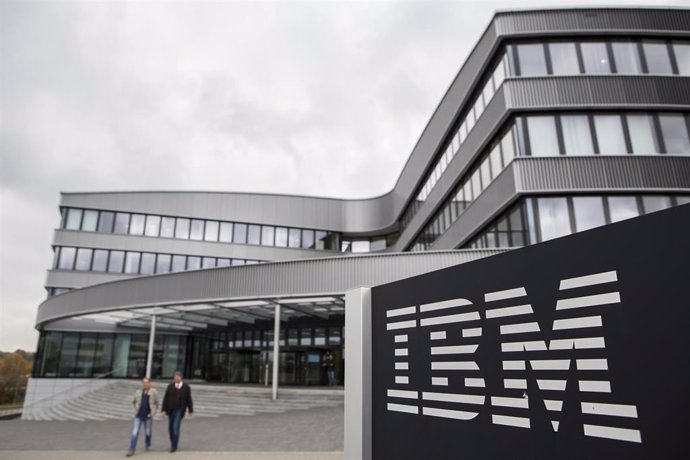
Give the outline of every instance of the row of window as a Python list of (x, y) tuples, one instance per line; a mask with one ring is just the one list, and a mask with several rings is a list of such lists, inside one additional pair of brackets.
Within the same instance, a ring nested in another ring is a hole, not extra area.
[[(343, 343), (342, 327), (306, 327), (281, 329), (279, 343), (280, 347), (289, 346), (337, 346)], [(233, 330), (216, 333), (211, 343), (211, 350), (218, 350), (244, 348), (273, 348), (274, 330), (246, 329), (248, 330)]]
[(62, 229), (168, 238), (241, 244), (337, 251), (339, 238), (337, 233), (316, 230), (231, 222), (150, 215), (122, 212), (103, 211), (73, 208), (63, 208)]
[[(33, 371), (33, 377), (88, 377), (105, 376), (112, 377), (141, 378), (145, 376), (148, 345), (148, 334), (123, 334), (80, 332), (65, 332), (47, 331), (40, 335), (36, 361)], [(152, 378), (171, 378), (175, 371), (184, 369), (185, 359), (186, 337), (182, 336), (157, 334), (155, 338), (152, 366)]]
[(406, 227), (421, 205), (426, 199), (506, 77), (526, 77), (550, 75), (605, 74), (669, 74), (690, 75), (690, 41), (640, 40), (617, 40), (601, 41), (574, 41), (560, 40), (547, 42), (515, 44), (507, 45), (504, 52), (500, 54), (496, 65), (479, 91), (475, 100), (459, 123), (457, 131), (452, 135), (446, 146), (443, 154), (437, 161), (417, 195), (404, 214), (401, 222), (402, 228)]
[(690, 203), (690, 195), (607, 195), (603, 196), (580, 196), (525, 198), (521, 200), (463, 247), (472, 249), (508, 247), (518, 247), (545, 241), (607, 224), (612, 223), (675, 206)]
[(516, 155), (523, 156), (654, 154), (669, 154), (690, 155), (690, 115), (681, 113), (658, 113), (636, 112), (613, 113), (607, 112), (585, 113), (568, 112), (561, 114), (546, 114), (519, 116), (491, 143), (489, 148), (478, 158), (476, 167), (471, 169), (411, 246), (412, 251), (422, 251), (428, 249), (439, 236), (445, 232), (474, 199), (479, 196)]
[(70, 247), (54, 247), (54, 254), (53, 269), (100, 272), (149, 275), (207, 268), (222, 267), (259, 263), (260, 261), (252, 260), (194, 256), (144, 252)]

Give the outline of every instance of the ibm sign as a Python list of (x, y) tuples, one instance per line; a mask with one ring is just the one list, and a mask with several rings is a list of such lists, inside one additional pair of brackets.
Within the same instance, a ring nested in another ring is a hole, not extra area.
[(372, 454), (375, 459), (461, 458), (480, 459), (509, 458), (549, 459), (560, 458), (690, 458), (690, 291), (690, 206), (684, 206), (372, 289)]

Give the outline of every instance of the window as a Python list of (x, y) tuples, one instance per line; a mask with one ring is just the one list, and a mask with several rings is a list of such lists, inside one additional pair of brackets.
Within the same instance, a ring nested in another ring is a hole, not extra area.
[(526, 118), (529, 135), (530, 147), (530, 152), (532, 156), (550, 156), (559, 155), (558, 139), (557, 137), (555, 121), (553, 116), (530, 116)]
[(146, 215), (145, 231), (145, 235), (155, 237), (159, 236), (161, 220), (160, 216)]
[(517, 45), (517, 51), (519, 59), (520, 75), (523, 76), (538, 76), (547, 74), (546, 62), (544, 52), (544, 45), (540, 43), (538, 44), (525, 44)]
[(84, 248), (79, 248), (77, 251), (75, 270), (86, 271), (90, 269), (91, 265), (91, 261), (93, 250)]
[(219, 241), (228, 243), (232, 242), (233, 223), (223, 222), (220, 225), (219, 237)]
[(357, 240), (352, 242), (352, 252), (355, 253), (366, 253), (370, 252), (370, 245), (369, 241), (365, 240)]
[(669, 53), (668, 55), (668, 48), (665, 42), (659, 41), (647, 41), (642, 44), (649, 74), (673, 74)]
[(287, 228), (281, 227), (277, 227), (275, 230), (275, 246), (280, 247), (287, 247), (288, 243), (288, 232)]
[(370, 246), (370, 252), (376, 252), (384, 250), (386, 247), (386, 240), (385, 238), (381, 238), (379, 239), (375, 239), (371, 241)]
[(627, 118), (628, 128), (631, 140), (633, 154), (648, 154), (657, 153), (661, 152), (656, 139), (653, 116), (643, 114), (631, 114), (626, 116)]
[(227, 258), (218, 258), (217, 261), (217, 267), (229, 267), (231, 263), (231, 260)]
[(156, 254), (151, 253), (141, 253), (141, 262), (140, 273), (143, 275), (150, 275), (155, 273)]
[(580, 73), (579, 65), (577, 55), (576, 47), (574, 43), (552, 43), (547, 46), (549, 46), (553, 75), (571, 75)]
[(233, 242), (239, 244), (246, 244), (247, 240), (247, 225), (245, 224), (236, 223), (234, 226), (234, 231)]
[(172, 266), (171, 271), (173, 272), (177, 272), (184, 271), (186, 268), (186, 256), (180, 255), (173, 255), (172, 260)]
[(108, 272), (115, 273), (122, 273), (123, 269), (124, 255), (125, 255), (124, 251), (111, 251), (110, 254), (108, 266)]
[(288, 237), (289, 247), (294, 248), (299, 248), (301, 244), (301, 234), (300, 229), (290, 228)]
[(81, 226), (81, 222), (82, 216), (83, 211), (81, 209), (69, 208), (67, 210), (67, 216), (66, 221), (65, 228), (69, 230), (79, 230)]
[(637, 43), (633, 42), (613, 42), (612, 45), (613, 54), (617, 72), (619, 74), (642, 74), (642, 68)]
[(606, 223), (602, 198), (600, 197), (573, 197), (572, 199), (574, 211), (576, 231), (581, 231), (607, 224)]
[(113, 334), (107, 334), (99, 333), (95, 348), (94, 361), (94, 366), (93, 371), (94, 375), (101, 375), (110, 372), (112, 369), (113, 341)]
[(167, 254), (158, 254), (156, 264), (156, 273), (167, 273), (171, 271), (171, 255)]
[(312, 249), (314, 246), (314, 231), (312, 230), (306, 230), (306, 229), (302, 231), (302, 246), (303, 248)]
[(205, 227), (204, 240), (207, 241), (218, 241), (219, 227), (219, 222), (215, 221), (206, 221)]
[(585, 115), (569, 115), (567, 116), (561, 116), (561, 122), (565, 152), (568, 155), (592, 155), (594, 152), (588, 117)]
[(107, 211), (101, 211), (99, 217), (98, 231), (101, 232), (108, 233), (112, 232), (113, 223), (114, 219), (114, 213)]
[(74, 266), (75, 259), (76, 253), (76, 249), (72, 247), (62, 247), (60, 250), (60, 255), (58, 267), (60, 269), (68, 270), (72, 270)]
[(190, 240), (202, 240), (204, 236), (204, 221), (197, 219), (191, 219)]
[(341, 331), (339, 327), (330, 327), (329, 330), (329, 345), (339, 345), (341, 342)]
[(541, 233), (541, 241), (545, 241), (560, 237), (571, 233), (569, 221), (569, 216), (566, 198), (537, 198), (539, 217), (539, 226)]
[(127, 274), (135, 274), (139, 273), (139, 266), (141, 255), (139, 252), (127, 252), (125, 259), (124, 272)]
[(187, 259), (187, 270), (195, 270), (201, 268), (201, 258), (196, 256), (188, 256)]
[(83, 215), (83, 219), (81, 228), (85, 231), (97, 231), (98, 215), (98, 211), (90, 210), (86, 210)]
[(632, 196), (611, 196), (607, 198), (610, 212), (611, 222), (615, 222), (639, 216), (639, 212), (636, 199)]
[(190, 230), (190, 220), (186, 218), (177, 218), (175, 226), (175, 238), (182, 239), (188, 239)]
[(59, 369), (59, 377), (69, 377), (74, 376), (74, 372), (75, 368), (78, 349), (79, 337), (79, 333), (65, 333), (63, 338), (60, 352)]
[(92, 271), (99, 272), (105, 272), (107, 268), (108, 254), (108, 250), (96, 249), (93, 254), (92, 267)]
[(172, 238), (174, 237), (175, 229), (175, 218), (171, 217), (162, 217), (161, 222), (160, 235), (161, 237)]
[(606, 155), (610, 155), (623, 154), (627, 153), (627, 149), (625, 141), (620, 115), (594, 115), (594, 124), (596, 129), (599, 153)]
[(611, 72), (611, 69), (605, 42), (584, 42), (580, 44), (585, 72), (587, 74), (607, 74)]
[(666, 153), (673, 154), (690, 154), (690, 140), (688, 136), (688, 131), (684, 115), (678, 114), (664, 114), (659, 116), (659, 120)]
[(130, 222), (129, 233), (133, 235), (143, 235), (145, 226), (145, 215), (139, 214), (132, 214)]
[(305, 346), (309, 346), (312, 344), (311, 329), (309, 328), (303, 328), (301, 331), (301, 336), (300, 345)]
[(690, 42), (673, 42), (673, 48), (678, 69), (680, 75), (690, 76)]
[(113, 232), (117, 234), (128, 234), (129, 230), (129, 223), (130, 217), (129, 213), (123, 213), (119, 212), (115, 214), (115, 219)]
[(202, 268), (214, 268), (216, 265), (216, 258), (212, 257), (203, 257), (202, 260)]
[(513, 139), (513, 128), (504, 135), (501, 141), (501, 146), (503, 159), (503, 163), (504, 167), (508, 165), (512, 160), (515, 156), (515, 151)]
[(261, 241), (261, 227), (258, 225), (248, 225), (248, 229), (247, 244), (258, 245)]
[(326, 329), (324, 328), (314, 328), (314, 345), (317, 346), (322, 346), (326, 344)]
[(489, 158), (485, 158), (483, 162), (481, 163), (480, 167), (480, 171), (483, 187), (485, 189), (491, 181), (490, 168)]
[(651, 195), (647, 196), (643, 196), (642, 199), (643, 208), (645, 213), (649, 213), (659, 211), (671, 207), (670, 197), (662, 195)]
[(274, 227), (270, 226), (262, 226), (261, 240), (261, 244), (265, 246), (273, 246), (274, 242)]
[(479, 170), (475, 170), (471, 176), (471, 180), (473, 191), (475, 198), (482, 192), (481, 183), (481, 179), (480, 175)]

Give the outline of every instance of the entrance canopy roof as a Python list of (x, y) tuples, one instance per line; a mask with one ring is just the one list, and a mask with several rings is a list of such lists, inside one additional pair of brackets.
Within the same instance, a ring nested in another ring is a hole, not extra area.
[(37, 329), (84, 329), (102, 330), (145, 329), (149, 327), (153, 314), (157, 316), (157, 327), (163, 330), (183, 332), (239, 324), (252, 324), (259, 319), (272, 320), (276, 304), (281, 305), (281, 320), (303, 316), (326, 318), (344, 314), (344, 292), (352, 288), (382, 284), (490, 256), (504, 250), (455, 250), (414, 253), (386, 253), (315, 259), (309, 259), (199, 270), (140, 277), (100, 284), (74, 290), (48, 299), (40, 305), (36, 325)]

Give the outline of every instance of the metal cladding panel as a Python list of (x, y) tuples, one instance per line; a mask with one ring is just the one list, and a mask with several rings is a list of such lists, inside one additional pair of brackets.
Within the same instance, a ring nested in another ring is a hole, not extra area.
[(445, 251), (422, 253), (402, 253), (304, 260), (192, 271), (170, 274), (142, 277), (91, 286), (49, 298), (39, 306), (37, 326), (41, 327), (44, 323), (76, 315), (141, 306), (170, 305), (185, 303), (202, 303), (230, 299), (267, 298), (327, 294), (342, 294), (348, 289), (363, 285), (372, 286), (497, 254), (503, 250), (471, 250), (467, 251)]
[(587, 75), (586, 76), (518, 78), (510, 79), (503, 83), (506, 88), (506, 101), (508, 106), (516, 110), (534, 108), (591, 107), (605, 106), (610, 108), (643, 106), (650, 108), (660, 107), (669, 108), (690, 106), (690, 78), (677, 76), (655, 76)]
[(578, 32), (576, 33), (611, 31), (657, 31), (667, 33), (676, 32), (686, 34), (690, 31), (690, 10), (684, 9), (624, 8), (584, 8), (580, 9), (518, 11), (497, 14), (495, 20), (499, 34), (512, 35), (525, 35), (542, 34), (548, 32)]
[(74, 289), (102, 283), (133, 278), (135, 275), (81, 271), (55, 270), (48, 270), (45, 285), (47, 287), (70, 288)]
[(645, 191), (661, 190), (665, 191), (690, 190), (690, 156), (654, 155), (644, 156), (636, 155), (618, 156), (564, 157), (539, 158), (523, 157), (513, 161), (513, 168), (516, 179), (516, 192), (563, 191), (622, 191), (626, 190)]

